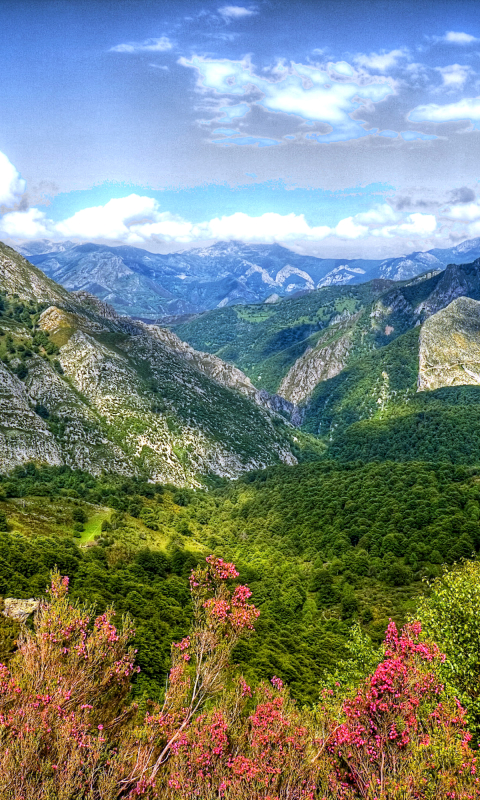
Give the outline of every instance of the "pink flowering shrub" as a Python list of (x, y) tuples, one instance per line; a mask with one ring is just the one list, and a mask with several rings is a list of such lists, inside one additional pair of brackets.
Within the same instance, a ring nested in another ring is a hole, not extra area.
[(399, 800), (406, 798), (450, 798), (456, 800), (480, 797), (480, 785), (476, 776), (477, 760), (468, 747), (469, 736), (465, 727), (465, 713), (458, 703), (446, 696), (434, 666), (444, 658), (435, 645), (428, 645), (420, 640), (421, 626), (415, 622), (399, 632), (392, 621), (386, 632), (384, 659), (354, 697), (343, 704), (344, 720), (332, 735), (329, 747), (337, 769), (339, 797)]
[(225, 688), (228, 678), (231, 653), (236, 643), (252, 631), (260, 612), (249, 601), (251, 593), (247, 586), (238, 586), (233, 590), (227, 582), (238, 577), (238, 573), (234, 565), (209, 555), (205, 568), (198, 568), (192, 572), (190, 579), (194, 618), (191, 635), (172, 646), (172, 664), (164, 703), (147, 716), (145, 728), (143, 734), (149, 743), (163, 741), (163, 746), (151, 770), (146, 766), (142, 778), (149, 774), (149, 781), (155, 781), (164, 764), (179, 747), (195, 718), (201, 711), (207, 699), (219, 695)]
[(0, 665), (0, 797), (12, 800), (33, 800), (37, 798), (73, 798), (94, 797), (94, 786), (103, 785), (107, 797), (111, 797), (115, 780), (106, 748), (106, 732), (115, 733), (121, 725), (124, 700), (129, 690), (131, 675), (138, 669), (134, 665), (134, 651), (128, 644), (133, 632), (127, 619), (121, 633), (111, 622), (113, 612), (109, 611), (92, 621), (89, 609), (68, 601), (68, 579), (53, 573), (49, 601), (42, 603), (36, 616), (34, 633), (24, 629), (18, 644), (18, 650), (10, 664), (10, 669)]
[(173, 747), (162, 787), (161, 797), (170, 800), (199, 798), (206, 800), (221, 798), (228, 800), (247, 800), (252, 797), (273, 800), (313, 800), (320, 784), (324, 784), (325, 759), (318, 758), (319, 747), (312, 715), (297, 708), (278, 679), (274, 679), (274, 686), (262, 684), (253, 692), (241, 677), (224, 699), (221, 706), (199, 716)]
[(476, 753), (470, 748), (463, 708), (443, 688), (437, 674), (443, 657), (436, 646), (422, 641), (418, 622), (399, 631), (392, 622), (387, 630), (383, 660), (357, 691), (343, 700), (329, 687), (322, 692), (317, 708), (298, 708), (279, 678), (252, 688), (231, 664), (232, 648), (252, 631), (259, 612), (252, 603), (249, 587), (230, 584), (239, 576), (234, 565), (210, 555), (204, 568), (195, 569), (191, 577), (194, 620), (190, 634), (172, 646), (172, 664), (163, 704), (150, 705), (145, 715), (126, 702), (135, 668), (134, 651), (128, 643), (134, 633), (127, 618), (120, 631), (113, 624), (111, 610), (95, 618), (90, 610), (68, 599), (68, 580), (54, 573), (48, 601), (42, 603), (31, 632), (25, 629), (9, 668), (0, 664), (0, 798), (15, 800), (193, 800), (480, 800)]

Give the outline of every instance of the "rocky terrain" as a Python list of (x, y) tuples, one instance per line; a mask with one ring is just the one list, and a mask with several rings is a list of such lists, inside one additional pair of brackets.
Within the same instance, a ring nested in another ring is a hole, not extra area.
[(4, 471), (29, 461), (59, 465), (66, 464), (100, 474), (103, 470), (142, 475), (179, 485), (197, 485), (210, 475), (231, 477), (276, 462), (295, 463), (299, 436), (278, 412), (289, 413), (288, 403), (258, 391), (240, 370), (213, 355), (197, 352), (169, 331), (121, 317), (112, 308), (84, 292), (70, 294), (12, 250), (2, 245), (0, 249), (0, 358), (0, 469)]
[(370, 352), (381, 348), (426, 320), (460, 296), (480, 299), (480, 258), (470, 264), (450, 265), (443, 271), (433, 270), (408, 281), (399, 282), (376, 280), (357, 286), (329, 286), (292, 299), (285, 298), (269, 306), (242, 306), (212, 311), (175, 327), (176, 332), (196, 348), (209, 351), (234, 364), (248, 374), (254, 384), (278, 394), (296, 405), (306, 405), (319, 384), (332, 378)]
[(466, 385), (480, 385), (480, 302), (467, 297), (460, 297), (452, 302), (445, 308), (428, 318), (422, 326), (419, 341), (419, 363), (418, 386), (419, 391), (434, 390), (442, 387)]

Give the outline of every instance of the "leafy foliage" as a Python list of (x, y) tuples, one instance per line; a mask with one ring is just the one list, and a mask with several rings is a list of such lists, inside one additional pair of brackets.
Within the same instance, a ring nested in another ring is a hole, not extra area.
[(68, 599), (68, 580), (54, 571), (48, 597), (35, 617), (32, 631), (24, 630), (9, 669), (0, 665), (0, 790), (12, 800), (54, 797), (63, 800), (110, 800), (128, 798), (183, 800), (225, 798), (229, 800), (312, 800), (316, 797), (332, 800), (409, 800), (447, 796), (451, 800), (478, 800), (480, 793), (476, 756), (470, 749), (463, 708), (446, 694), (435, 668), (443, 658), (437, 647), (420, 641), (421, 625), (415, 622), (399, 632), (392, 622), (387, 629), (383, 657), (373, 673), (359, 682), (356, 693), (345, 699), (327, 689), (316, 708), (297, 707), (279, 677), (252, 689), (231, 662), (233, 643), (251, 632), (257, 613), (248, 587), (228, 584), (239, 575), (233, 564), (212, 556), (190, 576), (194, 620), (190, 635), (172, 646), (172, 664), (163, 701), (143, 710), (128, 701), (129, 680), (134, 672), (131, 623), (126, 618), (121, 629), (112, 624), (112, 611), (92, 619), (90, 610)]
[[(191, 618), (186, 577), (208, 552), (236, 561), (242, 580), (250, 585), (255, 603), (262, 611), (255, 634), (235, 646), (235, 658), (251, 683), (276, 675), (290, 683), (294, 697), (314, 702), (320, 680), (350, 654), (346, 647), (354, 622), (379, 646), (390, 617), (400, 624), (412, 613), (424, 579), (441, 575), (441, 564), (468, 558), (480, 548), (480, 486), (477, 469), (411, 462), (365, 464), (314, 463), (259, 471), (207, 491), (181, 489), (107, 475), (99, 479), (67, 468), (21, 468), (0, 480), (1, 509), (5, 512), (10, 530), (0, 535), (0, 596), (39, 597), (55, 564), (70, 577), (72, 597), (96, 603), (101, 612), (113, 602), (119, 614), (130, 612), (136, 621), (139, 664), (143, 670), (136, 680), (136, 693), (159, 694), (165, 680), (170, 642), (185, 635)], [(82, 509), (85, 531), (73, 538), (73, 512)], [(35, 502), (41, 502), (41, 512), (35, 512)], [(95, 529), (89, 520), (99, 519)]]

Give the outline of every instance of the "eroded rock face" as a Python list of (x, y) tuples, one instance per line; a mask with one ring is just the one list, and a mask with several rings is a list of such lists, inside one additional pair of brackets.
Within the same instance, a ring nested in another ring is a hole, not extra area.
[(53, 465), (59, 465), (63, 463), (62, 455), (59, 447), (48, 427), (44, 419), (37, 415), (31, 407), (31, 401), (24, 383), (14, 375), (0, 361), (0, 471), (4, 472), (29, 461), (39, 461)]
[[(64, 464), (99, 475), (102, 471), (141, 476), (178, 485), (200, 486), (203, 476), (211, 473), (230, 478), (280, 462), (296, 463), (287, 423), (278, 419), (278, 403), (258, 390), (240, 370), (216, 357), (194, 350), (169, 331), (119, 316), (109, 305), (81, 291), (72, 296), (44, 276), (21, 257), (0, 244), (0, 287), (10, 294), (14, 289), (22, 300), (51, 293), (54, 301), (40, 316), (38, 328), (58, 350), (50, 358), (44, 347), (33, 343), (32, 328), (22, 328), (18, 321), (7, 322), (23, 353), (30, 350), (24, 366), (15, 353), (7, 364), (0, 363), (0, 471), (5, 472), (27, 462), (55, 465)], [(26, 289), (22, 292), (23, 272)]]
[(279, 390), (280, 395), (297, 406), (309, 398), (318, 383), (329, 379), (339, 374), (346, 366), (353, 343), (354, 326), (361, 314), (351, 315), (347, 313), (334, 318), (330, 327), (317, 343), (315, 347), (310, 347), (293, 365), (281, 383)]
[(5, 598), (4, 601), (3, 615), (20, 623), (25, 623), (30, 615), (37, 611), (40, 605), (40, 601), (33, 598), (25, 599)]
[(448, 386), (471, 385), (480, 385), (480, 302), (466, 297), (460, 297), (427, 319), (421, 327), (419, 346), (419, 364), (418, 391), (432, 390)]

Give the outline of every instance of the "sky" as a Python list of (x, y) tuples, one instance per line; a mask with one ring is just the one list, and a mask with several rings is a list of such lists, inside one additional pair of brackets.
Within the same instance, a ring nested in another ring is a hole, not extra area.
[(480, 19), (477, 0), (261, 0), (257, 2), (177, 0), (0, 0), (0, 75), (0, 238), (10, 243), (41, 239), (128, 244), (156, 252), (171, 252), (226, 240), (281, 243), (299, 252), (328, 257), (380, 258), (451, 245), (480, 236)]

